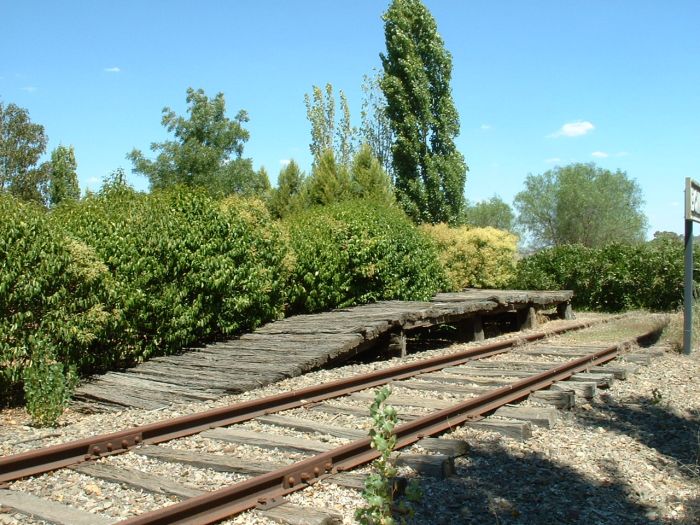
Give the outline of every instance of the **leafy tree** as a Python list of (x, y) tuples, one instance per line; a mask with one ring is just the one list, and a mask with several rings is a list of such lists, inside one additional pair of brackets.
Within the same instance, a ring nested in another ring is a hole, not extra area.
[(435, 20), (420, 0), (393, 0), (383, 19), (385, 23), (386, 54), (381, 54), (384, 74), (380, 83), (387, 100), (387, 114), (395, 137), (392, 151), (396, 191), (399, 202), (414, 221), (435, 223), (443, 222), (456, 223), (461, 214), (464, 202), (463, 194), (467, 168), (463, 156), (456, 150), (454, 139), (459, 131), (459, 118), (452, 99), (450, 84), (452, 65), (451, 57), (438, 33)]
[(327, 83), (324, 90), (317, 86), (313, 86), (312, 95), (306, 94), (304, 98), (307, 112), (307, 117), (311, 124), (311, 139), (310, 148), (315, 164), (320, 162), (323, 153), (327, 150), (333, 151), (336, 160), (340, 165), (348, 166), (355, 148), (356, 130), (351, 125), (349, 108), (346, 96), (341, 89), (339, 93), (341, 114), (340, 121), (336, 124), (335, 101), (332, 84)]
[(395, 200), (392, 183), (388, 175), (382, 167), (379, 160), (372, 154), (372, 150), (368, 144), (363, 144), (355, 155), (351, 169), (351, 190), (355, 197), (374, 201), (389, 206), (394, 204)]
[(362, 89), (364, 94), (362, 105), (360, 134), (363, 142), (369, 145), (372, 153), (378, 160), (385, 171), (391, 176), (393, 172), (392, 157), (392, 146), (394, 138), (387, 112), (387, 102), (380, 85), (381, 76), (377, 75), (372, 76), (364, 75)]
[(314, 165), (311, 177), (308, 182), (307, 193), (308, 203), (312, 205), (325, 205), (344, 200), (351, 196), (351, 182), (350, 175), (346, 167), (336, 161), (333, 150), (327, 149), (322, 152), (318, 160)]
[(539, 175), (528, 175), (525, 182), (525, 189), (515, 196), (515, 205), (519, 213), (519, 222), (530, 234), (533, 242), (537, 247), (556, 246), (576, 243), (589, 247), (600, 247), (613, 242), (634, 243), (643, 241), (648, 222), (641, 209), (643, 202), (640, 186), (620, 170), (613, 172), (597, 167), (593, 164), (576, 163), (563, 167), (558, 167)]
[(151, 150), (158, 153), (155, 160), (146, 159), (140, 150), (135, 149), (127, 156), (134, 164), (133, 171), (148, 176), (152, 189), (166, 188), (177, 184), (206, 187), (212, 195), (224, 195), (257, 191), (260, 185), (260, 177), (253, 169), (251, 160), (242, 158), (244, 144), (249, 138), (249, 132), (242, 126), (250, 119), (244, 110), (239, 111), (232, 121), (227, 117), (223, 92), (211, 99), (200, 89), (188, 88), (187, 97), (189, 118), (179, 116), (168, 107), (163, 109), (162, 124), (175, 136), (175, 140), (151, 144)]
[(491, 227), (507, 231), (514, 232), (515, 221), (515, 217), (511, 207), (498, 196), (494, 196), (487, 200), (481, 201), (473, 205), (466, 203), (464, 214), (464, 222), (469, 225), (482, 228), (487, 227)]
[(63, 202), (71, 200), (75, 201), (80, 198), (80, 189), (76, 172), (77, 166), (73, 146), (68, 147), (60, 145), (51, 153), (51, 159), (48, 165), (48, 197), (49, 205), (53, 207)]
[(45, 199), (47, 179), (47, 168), (45, 164), (37, 165), (41, 156), (45, 151), (48, 138), (45, 134), (43, 126), (31, 122), (27, 110), (11, 103), (5, 106), (0, 101), (0, 191), (5, 191), (23, 200), (39, 202), (43, 203)]
[(302, 192), (304, 185), (305, 176), (295, 161), (291, 160), (280, 172), (278, 179), (278, 187), (272, 190), (268, 205), (271, 213), (274, 217), (281, 218), (300, 210), (302, 206), (301, 199)]

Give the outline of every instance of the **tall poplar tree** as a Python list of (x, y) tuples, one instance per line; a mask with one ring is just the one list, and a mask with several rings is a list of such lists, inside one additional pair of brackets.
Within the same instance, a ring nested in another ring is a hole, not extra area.
[(80, 189), (76, 172), (77, 166), (73, 145), (68, 147), (60, 145), (51, 152), (51, 159), (48, 166), (49, 171), (48, 190), (48, 204), (52, 207), (69, 200), (78, 200), (80, 197)]
[(380, 54), (384, 72), (380, 85), (387, 99), (387, 112), (394, 135), (392, 151), (396, 191), (399, 202), (410, 217), (418, 223), (458, 222), (464, 204), (463, 194), (467, 168), (463, 155), (456, 150), (454, 139), (459, 134), (459, 118), (452, 98), (450, 85), (452, 66), (451, 56), (438, 32), (435, 20), (420, 0), (393, 0), (383, 19), (385, 23), (386, 54)]

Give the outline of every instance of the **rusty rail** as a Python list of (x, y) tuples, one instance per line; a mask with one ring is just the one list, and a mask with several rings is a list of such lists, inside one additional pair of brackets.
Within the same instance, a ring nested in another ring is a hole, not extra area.
[(589, 320), (548, 331), (541, 331), (505, 340), (489, 343), (457, 353), (423, 360), (302, 389), (159, 422), (34, 450), (23, 453), (0, 458), (0, 484), (106, 456), (123, 453), (140, 444), (155, 444), (190, 435), (212, 428), (229, 425), (269, 414), (344, 395), (349, 393), (451, 366), (503, 352), (518, 344), (539, 340), (565, 332), (586, 328), (597, 323)]
[[(349, 470), (377, 458), (380, 454), (370, 446), (370, 438), (365, 438), (295, 463), (286, 467), (207, 494), (189, 499), (177, 504), (122, 521), (118, 525), (159, 525), (174, 524), (203, 525), (218, 521), (303, 488), (335, 472)], [(478, 419), (494, 409), (521, 398), (581, 371), (614, 359), (625, 345), (641, 341), (659, 332), (656, 328), (622, 344), (614, 345), (479, 396), (396, 427), (397, 449), (413, 444), (423, 437), (443, 432), (470, 420)]]

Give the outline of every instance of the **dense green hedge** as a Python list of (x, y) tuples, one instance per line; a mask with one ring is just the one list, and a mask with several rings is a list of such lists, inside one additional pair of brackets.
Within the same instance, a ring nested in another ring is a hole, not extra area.
[(104, 194), (58, 210), (51, 217), (63, 226), (68, 234), (93, 247), (112, 275), (114, 299), (121, 314), (120, 334), (115, 334), (122, 351), (119, 360), (140, 360), (151, 355), (169, 353), (196, 342), (251, 329), (280, 315), (285, 299), (284, 289), (288, 273), (287, 250), (281, 231), (260, 204), (245, 200), (217, 202), (201, 192), (178, 188), (145, 195), (123, 188), (115, 188)]
[(114, 324), (116, 313), (110, 309), (107, 291), (111, 285), (111, 278), (107, 269), (91, 248), (77, 241), (66, 238), (48, 219), (45, 210), (0, 194), (0, 404), (20, 396), (25, 372), (38, 367), (62, 374), (64, 365), (76, 365), (84, 360), (98, 360), (103, 353), (98, 343), (104, 339), (110, 325)]
[(349, 201), (328, 206), (313, 208), (285, 219), (296, 260), (290, 288), (290, 305), (293, 312), (311, 312), (380, 300), (396, 299), (413, 300), (426, 300), (448, 284), (438, 261), (436, 249), (430, 239), (417, 229), (400, 210), (361, 201)]
[(682, 304), (684, 267), (683, 243), (675, 239), (661, 238), (643, 244), (633, 245), (612, 244), (598, 249), (587, 248), (579, 245), (567, 245), (543, 250), (520, 261), (512, 287), (530, 289), (572, 289), (575, 293), (573, 304), (578, 307), (606, 311), (618, 311), (634, 308), (642, 308), (656, 310), (674, 310)]
[(47, 384), (70, 384), (70, 370), (90, 372), (139, 361), (149, 356), (173, 352), (191, 344), (249, 330), (282, 314), (286, 299), (286, 289), (292, 262), (284, 230), (272, 220), (261, 202), (246, 200), (215, 201), (203, 193), (180, 188), (146, 195), (116, 186), (104, 193), (48, 212), (0, 195), (0, 363), (0, 404), (20, 398), (23, 382), (31, 385), (32, 392), (44, 392)]

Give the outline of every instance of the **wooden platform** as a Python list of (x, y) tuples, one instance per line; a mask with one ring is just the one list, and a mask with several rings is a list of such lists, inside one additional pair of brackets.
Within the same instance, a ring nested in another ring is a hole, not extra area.
[(442, 293), (429, 302), (388, 301), (316, 314), (295, 316), (267, 324), (253, 332), (231, 340), (198, 348), (173, 356), (159, 357), (122, 372), (110, 372), (82, 384), (76, 390), (73, 403), (76, 409), (90, 411), (120, 410), (129, 407), (153, 409), (176, 403), (215, 399), (227, 394), (244, 392), (289, 377), (297, 376), (317, 368), (346, 360), (378, 344), (385, 345), (387, 351), (399, 355), (405, 351), (405, 332), (446, 323), (456, 324), (464, 333), (464, 339), (483, 339), (483, 318), (511, 313), (519, 327), (534, 327), (536, 310), (556, 308), (562, 317), (570, 315), (571, 291), (536, 291), (468, 290), (459, 293)]

